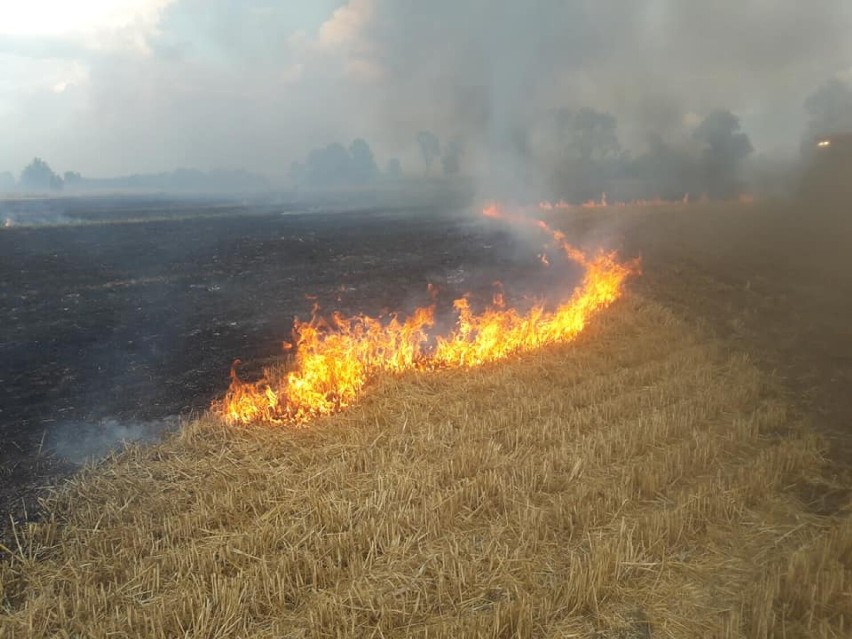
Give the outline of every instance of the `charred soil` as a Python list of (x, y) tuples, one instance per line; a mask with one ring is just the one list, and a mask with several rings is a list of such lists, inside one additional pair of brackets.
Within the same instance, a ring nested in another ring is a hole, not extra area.
[(0, 512), (4, 521), (35, 516), (40, 488), (73, 471), (87, 454), (102, 454), (122, 436), (148, 439), (174, 426), (174, 418), (202, 412), (227, 388), (229, 367), (236, 357), (245, 362), (239, 373), (250, 379), (282, 356), (282, 341), (289, 338), (294, 316), (307, 320), (316, 304), (326, 312), (360, 313), (405, 312), (429, 300), (428, 283), (438, 286), (446, 302), (471, 289), (490, 297), (493, 282), (500, 279), (512, 293), (533, 295), (554, 284), (538, 261), (534, 243), (525, 248), (507, 230), (452, 209), (377, 209), (331, 213), (285, 214), (258, 207), (251, 209), (189, 207), (183, 202), (131, 206), (119, 200), (111, 217), (104, 201), (90, 211), (74, 210), (76, 224), (0, 229), (0, 322), (5, 329), (0, 347)]

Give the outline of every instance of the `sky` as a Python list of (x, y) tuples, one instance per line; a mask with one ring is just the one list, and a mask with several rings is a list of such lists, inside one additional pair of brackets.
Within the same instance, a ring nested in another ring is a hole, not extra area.
[(374, 148), (380, 165), (390, 156), (400, 157), (408, 170), (419, 170), (415, 134), (428, 128), (445, 140), (459, 135), (473, 158), (501, 153), (516, 130), (534, 133), (539, 122), (552, 109), (590, 107), (615, 113), (623, 146), (640, 151), (652, 132), (669, 139), (683, 136), (714, 108), (729, 108), (738, 115), (758, 152), (780, 153), (797, 148), (806, 127), (803, 101), (829, 78), (852, 78), (852, 0), (718, 0), (709, 3), (674, 0), (181, 0), (0, 0), (0, 169), (18, 173), (35, 155), (44, 158), (57, 171), (74, 170), (95, 178), (179, 168), (243, 168), (276, 176), (313, 148), (364, 136)]

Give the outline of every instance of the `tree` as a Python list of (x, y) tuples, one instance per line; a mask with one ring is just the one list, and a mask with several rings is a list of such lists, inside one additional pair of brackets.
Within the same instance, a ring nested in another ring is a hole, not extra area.
[(740, 119), (728, 110), (715, 110), (706, 117), (693, 133), (693, 137), (704, 145), (700, 164), (703, 182), (707, 195), (714, 199), (725, 199), (735, 196), (741, 188), (738, 176), (741, 162), (752, 152), (753, 148), (747, 135), (740, 131)]
[(368, 143), (363, 138), (357, 138), (350, 145), (348, 149), (338, 143), (333, 143), (323, 148), (311, 150), (304, 162), (294, 161), (290, 168), (290, 177), (295, 184), (308, 184), (315, 187), (333, 187), (370, 184), (376, 180), (379, 175), (379, 170), (373, 153)]
[(680, 199), (687, 195), (698, 196), (703, 189), (700, 180), (700, 170), (696, 158), (686, 150), (674, 148), (665, 142), (659, 134), (654, 133), (650, 135), (648, 151), (636, 159), (632, 164), (632, 176), (641, 180), (645, 187), (641, 196), (650, 198), (659, 197), (666, 200)]
[(422, 131), (417, 134), (416, 138), (426, 167), (426, 174), (430, 174), (432, 162), (441, 156), (441, 148), (439, 139), (435, 134), (429, 131)]
[(337, 186), (346, 184), (351, 181), (351, 157), (345, 148), (340, 143), (333, 143), (322, 149), (315, 149), (309, 153), (306, 163), (306, 178), (309, 183), (315, 186)]
[(351, 143), (349, 151), (351, 158), (351, 162), (350, 166), (352, 179), (355, 183), (362, 184), (373, 183), (379, 172), (373, 153), (366, 141), (359, 137)]
[(550, 138), (548, 142), (553, 157), (552, 172), (548, 177), (550, 189), (557, 197), (576, 202), (599, 199), (608, 188), (610, 180), (623, 164), (617, 133), (617, 120), (613, 115), (588, 108), (577, 110), (561, 109), (555, 113), (549, 124)]
[(47, 191), (51, 190), (56, 191), (61, 190), (63, 183), (62, 178), (54, 172), (44, 160), (37, 157), (21, 172), (20, 182), (22, 189), (30, 191)]
[(616, 134), (617, 120), (612, 114), (601, 112), (588, 108), (583, 108), (574, 115), (571, 132), (571, 144), (578, 154), (581, 160), (588, 162), (601, 162), (617, 155), (621, 148)]
[(82, 177), (81, 173), (72, 171), (65, 171), (63, 177), (65, 186), (72, 188), (76, 188), (82, 186)]

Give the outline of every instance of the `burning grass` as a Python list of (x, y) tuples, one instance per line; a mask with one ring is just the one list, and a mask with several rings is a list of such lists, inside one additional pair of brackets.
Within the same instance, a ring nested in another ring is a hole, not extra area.
[(286, 350), (296, 349), (290, 367), (266, 369), (261, 380), (251, 383), (242, 382), (232, 367), (230, 388), (222, 401), (214, 403), (213, 410), (231, 424), (266, 423), (302, 424), (318, 416), (331, 414), (352, 404), (372, 378), (381, 373), (475, 367), (547, 345), (566, 342), (576, 338), (593, 315), (620, 298), (626, 278), (635, 272), (637, 263), (620, 263), (615, 253), (598, 252), (592, 257), (569, 244), (564, 233), (532, 218), (507, 215), (495, 204), (484, 209), (483, 215), (537, 228), (546, 234), (567, 260), (577, 262), (585, 271), (579, 285), (552, 309), (539, 302), (526, 312), (505, 307), (502, 293), (495, 294), (493, 306), (479, 313), (473, 311), (466, 296), (453, 301), (457, 316), (456, 328), (446, 335), (431, 335), (430, 330), (435, 324), (435, 306), (419, 308), (405, 319), (394, 316), (387, 320), (365, 316), (347, 317), (335, 313), (329, 322), (315, 315), (310, 322), (295, 322), (293, 344), (285, 343)]
[(434, 636), (602, 636), (606, 637), (787, 636), (847, 637), (852, 616), (852, 523), (848, 517), (816, 515), (795, 495), (824, 486), (820, 442), (797, 424), (769, 382), (749, 362), (680, 322), (668, 310), (635, 297), (623, 298), (575, 341), (477, 369), (379, 377), (363, 400), (345, 412), (319, 419), (313, 429), (231, 428), (214, 419), (201, 419), (158, 447), (134, 449), (78, 478), (48, 502), (49, 520), (18, 531), (19, 547), (0, 566), (0, 636), (173, 637)]

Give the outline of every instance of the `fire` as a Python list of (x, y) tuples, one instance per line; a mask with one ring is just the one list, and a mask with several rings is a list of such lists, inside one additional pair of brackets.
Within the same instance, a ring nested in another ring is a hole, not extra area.
[(281, 370), (267, 370), (258, 382), (242, 382), (236, 374), (237, 360), (231, 370), (231, 385), (222, 401), (214, 403), (214, 410), (232, 424), (266, 422), (298, 425), (316, 417), (336, 412), (350, 405), (359, 397), (370, 380), (380, 373), (478, 366), (550, 344), (571, 341), (582, 331), (594, 313), (608, 306), (621, 295), (625, 280), (637, 270), (637, 263), (620, 263), (615, 254), (601, 251), (591, 256), (569, 245), (564, 234), (541, 221), (506, 215), (496, 204), (483, 209), (484, 216), (537, 226), (548, 235), (565, 257), (583, 267), (584, 275), (579, 286), (553, 309), (540, 302), (524, 313), (506, 306), (502, 288), (497, 282), (492, 305), (481, 313), (474, 312), (466, 296), (455, 300), (456, 327), (445, 335), (434, 335), (429, 331), (435, 327), (435, 305), (420, 308), (405, 319), (395, 316), (384, 320), (361, 315), (349, 318), (334, 313), (328, 321), (315, 314), (308, 322), (295, 321), (292, 344), (284, 349), (292, 351), (290, 365)]

